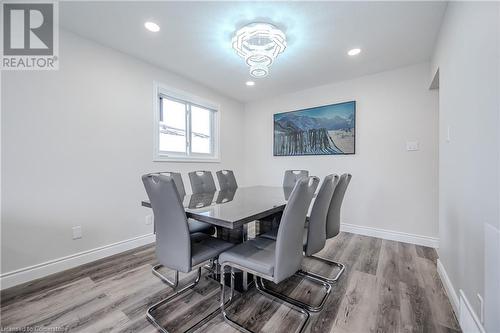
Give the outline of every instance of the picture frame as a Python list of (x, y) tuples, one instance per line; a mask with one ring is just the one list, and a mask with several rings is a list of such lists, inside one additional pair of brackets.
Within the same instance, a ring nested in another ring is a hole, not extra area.
[(355, 154), (356, 132), (356, 101), (349, 101), (338, 103), (273, 114), (273, 156), (279, 156), (343, 155), (350, 155)]

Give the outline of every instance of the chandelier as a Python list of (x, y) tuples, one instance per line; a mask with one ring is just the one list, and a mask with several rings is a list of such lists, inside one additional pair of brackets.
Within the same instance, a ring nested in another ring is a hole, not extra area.
[(286, 46), (286, 36), (282, 31), (273, 25), (266, 23), (251, 23), (238, 30), (232, 40), (232, 46), (238, 55), (242, 57), (250, 68), (250, 75), (256, 78), (261, 78), (269, 75), (269, 68), (279, 54), (285, 50)]

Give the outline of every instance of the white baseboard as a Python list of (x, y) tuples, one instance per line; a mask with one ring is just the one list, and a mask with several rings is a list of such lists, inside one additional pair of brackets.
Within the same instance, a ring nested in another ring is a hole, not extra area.
[(460, 299), (459, 310), (459, 323), (463, 332), (466, 333), (486, 333), (486, 332), (479, 319), (477, 315), (470, 304), (463, 290), (459, 290)]
[(459, 313), (460, 303), (458, 295), (455, 290), (449, 277), (441, 261), (438, 258), (437, 263), (437, 271), (440, 277), (451, 304), (454, 311), (457, 315), (457, 319)]
[(413, 234), (389, 230), (370, 227), (354, 225), (352, 224), (342, 223), (340, 228), (342, 232), (343, 231), (357, 234), (385, 239), (390, 240), (413, 244), (435, 248), (439, 248), (439, 239), (435, 237), (424, 236)]
[(464, 333), (486, 333), (486, 332), (477, 315), (471, 306), (464, 292), (460, 289), (458, 295), (456, 292), (442, 262), (438, 258), (437, 263), (437, 270), (454, 311), (458, 319), (461, 328)]
[(500, 229), (486, 222), (484, 232), (485, 261), (484, 264), (485, 269), (484, 280), (484, 314), (483, 312), (484, 326), (486, 331), (491, 333), (495, 332), (500, 333), (500, 317), (499, 313), (500, 305), (500, 290), (499, 286), (500, 276)]
[(75, 267), (135, 248), (155, 242), (155, 234), (145, 235), (122, 241), (71, 255), (13, 271), (4, 273), (0, 275), (0, 289), (4, 289), (27, 282)]

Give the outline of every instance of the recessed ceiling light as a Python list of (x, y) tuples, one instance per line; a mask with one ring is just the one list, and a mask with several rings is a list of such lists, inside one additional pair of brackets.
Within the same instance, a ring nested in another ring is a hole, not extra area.
[(144, 27), (145, 25), (145, 28), (152, 32), (156, 32), (160, 31), (160, 29), (159, 25), (153, 22), (147, 21), (149, 22), (145, 22)]
[(247, 81), (246, 84), (248, 86), (254, 86), (255, 84), (255, 82), (253, 81)]
[(358, 55), (361, 51), (361, 49), (357, 48), (355, 48), (350, 50), (349, 49), (348, 54), (349, 56), (353, 56)]

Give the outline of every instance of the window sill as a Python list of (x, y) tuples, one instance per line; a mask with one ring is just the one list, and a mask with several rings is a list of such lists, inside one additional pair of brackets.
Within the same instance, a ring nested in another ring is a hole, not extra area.
[(187, 157), (181, 156), (183, 157), (162, 156), (156, 156), (153, 158), (153, 162), (170, 162), (191, 163), (221, 163), (220, 158), (216, 157), (212, 158), (194, 157)]

